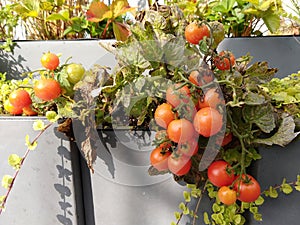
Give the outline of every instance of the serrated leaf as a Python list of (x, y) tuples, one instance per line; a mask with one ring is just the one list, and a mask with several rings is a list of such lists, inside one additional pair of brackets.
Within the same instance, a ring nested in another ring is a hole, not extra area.
[(36, 120), (35, 122), (34, 120), (33, 126), (33, 130), (38, 131), (45, 129), (46, 126), (45, 125), (43, 121), (41, 120)]
[(245, 104), (253, 106), (256, 105), (261, 105), (265, 103), (266, 101), (265, 97), (264, 96), (257, 93), (252, 92), (248, 92), (246, 96), (245, 97), (245, 101), (244, 99)]
[(184, 198), (186, 202), (190, 202), (191, 200), (191, 193), (186, 191), (184, 191), (183, 194)]
[(218, 204), (214, 203), (212, 207), (213, 212), (219, 212), (220, 210), (220, 206)]
[(4, 175), (2, 179), (2, 186), (7, 189), (11, 186), (13, 179), (13, 177), (9, 175)]
[(254, 143), (263, 144), (265, 144), (270, 146), (274, 144), (278, 145), (283, 147), (290, 143), (293, 139), (297, 137), (300, 132), (294, 132), (295, 128), (295, 123), (293, 117), (286, 114), (283, 114), (282, 117), (282, 121), (278, 129), (278, 130), (272, 137), (263, 139), (256, 139), (255, 138)]
[(19, 169), (22, 161), (22, 158), (16, 154), (11, 154), (8, 158), (8, 164), (14, 168), (15, 169)]
[(250, 106), (248, 105), (244, 107), (243, 112), (243, 116), (245, 120), (249, 123), (252, 123), (257, 125), (263, 132), (268, 133), (269, 133), (276, 127), (275, 120), (273, 113), (273, 108), (271, 104), (264, 104), (266, 105), (254, 106)]

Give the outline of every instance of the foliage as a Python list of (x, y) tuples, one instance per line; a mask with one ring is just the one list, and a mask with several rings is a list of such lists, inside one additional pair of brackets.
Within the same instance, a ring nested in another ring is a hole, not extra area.
[[(35, 0), (31, 1), (25, 0), (20, 1), (12, 1), (16, 3), (6, 5), (6, 7), (0, 10), (4, 13), (4, 19), (10, 22), (7, 26), (14, 25), (8, 29), (15, 29), (16, 23), (10, 23), (16, 21), (21, 17), (21, 25), (24, 26), (26, 33), (26, 39), (41, 40), (69, 39), (90, 37), (91, 38), (115, 38), (122, 40), (127, 37), (128, 30), (124, 22), (124, 18), (122, 16), (127, 12), (134, 12), (134, 8), (129, 7), (127, 0), (114, 0), (110, 6), (108, 6), (102, 2), (98, 1), (93, 1), (90, 5), (88, 1), (69, 1), (61, 0), (57, 1), (49, 0), (41, 1)], [(12, 14), (16, 17), (11, 18)]]
[[(191, 166), (188, 173), (179, 176), (174, 174), (174, 180), (187, 182), (190, 190), (183, 193), (184, 201), (179, 204), (179, 211), (174, 214), (178, 225), (183, 215), (191, 216), (195, 223), (202, 196), (205, 192), (213, 199), (212, 214), (205, 213), (203, 217), (206, 224), (245, 224), (244, 212), (249, 210), (258, 221), (263, 217), (259, 212), (259, 206), (265, 201), (262, 195), (252, 202), (238, 201), (230, 205), (223, 204), (218, 197), (217, 193), (219, 189), (208, 180), (207, 169), (214, 160), (225, 160), (231, 167), (236, 179), (229, 185), (233, 190), (237, 183), (250, 181), (248, 176), (244, 176), (252, 162), (261, 158), (256, 146), (275, 145), (285, 146), (298, 136), (300, 129), (296, 125), (299, 114), (299, 73), (282, 79), (274, 78), (277, 69), (269, 67), (267, 62), (251, 62), (252, 58), (248, 55), (229, 61), (230, 53), (218, 54), (217, 47), (222, 38), (215, 35), (223, 35), (221, 23), (215, 22), (213, 26), (206, 21), (198, 19), (199, 24), (210, 27), (210, 36), (204, 36), (197, 45), (189, 43), (185, 36), (185, 28), (190, 21), (176, 5), (166, 6), (155, 4), (148, 9), (139, 13), (130, 28), (130, 34), (126, 40), (115, 43), (112, 50), (116, 57), (118, 65), (113, 70), (99, 65), (88, 71), (82, 79), (75, 84), (69, 82), (66, 68), (68, 61), (53, 70), (39, 70), (29, 74), (21, 81), (6, 81), (4, 74), (1, 78), (2, 103), (8, 98), (9, 93), (18, 88), (25, 88), (33, 98), (33, 108), (41, 115), (46, 115), (51, 124), (59, 119), (65, 119), (58, 129), (73, 137), (71, 131), (72, 121), (81, 122), (85, 132), (81, 140), (77, 140), (91, 170), (96, 159), (96, 148), (98, 144), (94, 131), (97, 127), (108, 128), (143, 128), (155, 130), (158, 134), (154, 141), (154, 148), (166, 144), (165, 150), (172, 153), (171, 157), (182, 157), (183, 153), (179, 151), (180, 143), (169, 138), (168, 131), (155, 124), (155, 110), (160, 104), (168, 102), (167, 97), (168, 88), (174, 86), (175, 92), (186, 86), (189, 91), (189, 95), (179, 94), (182, 99), (177, 106), (172, 106), (177, 118), (193, 121), (195, 115), (193, 110), (200, 111), (208, 90), (217, 89), (218, 102), (213, 109), (222, 116), (222, 126), (217, 133), (208, 137), (194, 133), (190, 136), (197, 140), (198, 150), (196, 154), (186, 157)], [(35, 73), (44, 78), (52, 78), (58, 81), (63, 91), (59, 97), (50, 101), (38, 100), (31, 88), (37, 80)], [(128, 10), (128, 5), (122, 1), (115, 1), (116, 6), (106, 7), (101, 3), (93, 3), (88, 14), (90, 19), (96, 22), (108, 19), (109, 23), (117, 22), (115, 18)], [(273, 186), (262, 193), (266, 196), (277, 197), (279, 190), (288, 195), (294, 189), (299, 190), (299, 176), (296, 182), (288, 182), (284, 179), (280, 186)], [(274, 10), (274, 5), (268, 2), (253, 9), (251, 13), (263, 11)], [(11, 155), (9, 164), (18, 170), (23, 161), (19, 156)], [(157, 175), (170, 172), (169, 170), (159, 171), (153, 164), (149, 169), (149, 175)], [(26, 136), (27, 153), (36, 146), (36, 138), (32, 141)], [(43, 131), (49, 126), (38, 120), (34, 125), (34, 129)], [(225, 69), (217, 66), (219, 56), (230, 64)], [(5, 187), (11, 188), (13, 183), (10, 177), (6, 177), (3, 182)], [(232, 140), (223, 145), (223, 137), (228, 133), (232, 134)], [(201, 77), (195, 81), (190, 79), (191, 72), (195, 72)], [(194, 210), (189, 207), (190, 201), (199, 199)], [(205, 83), (202, 78), (208, 76), (213, 78)], [(224, 10), (224, 6), (216, 6), (215, 10)], [(7, 196), (1, 198), (4, 207)], [(226, 4), (232, 10), (234, 4)]]
[(13, 9), (14, 5), (8, 5), (2, 6), (2, 4), (0, 4), (0, 40), (2, 41), (6, 41), (0, 45), (0, 49), (4, 49), (6, 51), (11, 51), (13, 47), (13, 43), (12, 41), (14, 37), (14, 34), (15, 28), (18, 24), (18, 22), (19, 16), (12, 11), (12, 7)]
[(180, 8), (184, 11), (185, 15), (190, 17), (191, 20), (196, 19), (221, 22), (224, 26), (225, 32), (229, 37), (248, 36), (262, 36), (261, 30), (262, 24), (265, 24), (267, 28), (271, 33), (275, 33), (280, 28), (280, 17), (286, 15), (282, 7), (282, 4), (280, 0), (273, 1), (243, 0), (202, 1), (187, 1), (167, 0), (168, 4), (178, 4)]

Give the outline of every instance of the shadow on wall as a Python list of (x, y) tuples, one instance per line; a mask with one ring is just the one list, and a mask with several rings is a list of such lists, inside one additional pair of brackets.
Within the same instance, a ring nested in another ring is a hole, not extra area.
[[(20, 54), (16, 55), (8, 52), (2, 51), (0, 51), (0, 72), (2, 73), (6, 72), (8, 80), (9, 79), (20, 79), (19, 74), (30, 71), (29, 67), (24, 67), (24, 62), (28, 61), (21, 55)], [(20, 46), (16, 45), (15, 48), (19, 48), (20, 50)]]
[(70, 151), (64, 146), (63, 139), (64, 139), (68, 140), (59, 133), (60, 132), (55, 131), (57, 137), (58, 135), (61, 140), (61, 143), (59, 147), (58, 145), (57, 152), (58, 154), (61, 158), (61, 163), (56, 165), (56, 168), (58, 172), (58, 178), (62, 180), (61, 181), (60, 183), (55, 183), (54, 186), (55, 189), (60, 195), (61, 200), (58, 203), (61, 210), (61, 214), (56, 214), (57, 220), (61, 223), (59, 224), (68, 225), (73, 225), (72, 219), (69, 217), (73, 217), (72, 208), (73, 206), (68, 200), (72, 195), (72, 193), (70, 189), (67, 184), (72, 182), (73, 173), (69, 169), (65, 167), (65, 162), (67, 161), (71, 162), (72, 157)]

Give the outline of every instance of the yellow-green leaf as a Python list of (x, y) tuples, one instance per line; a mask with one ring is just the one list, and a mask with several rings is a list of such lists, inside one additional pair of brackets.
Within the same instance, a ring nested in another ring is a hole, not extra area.
[(122, 15), (128, 12), (134, 12), (135, 10), (135, 8), (130, 7), (130, 6), (127, 1), (128, 0), (114, 0), (111, 5), (110, 8), (111, 6), (112, 15), (113, 13), (113, 18), (117, 18), (117, 17)]
[(14, 168), (15, 169), (19, 169), (21, 164), (22, 158), (16, 154), (11, 154), (8, 158), (8, 164)]
[(9, 188), (13, 180), (13, 179), (14, 178), (9, 175), (4, 175), (2, 179), (2, 186), (7, 189), (8, 188)]
[(36, 131), (43, 130), (45, 127), (45, 125), (43, 121), (41, 120), (38, 120), (34, 121), (33, 125), (33, 129)]

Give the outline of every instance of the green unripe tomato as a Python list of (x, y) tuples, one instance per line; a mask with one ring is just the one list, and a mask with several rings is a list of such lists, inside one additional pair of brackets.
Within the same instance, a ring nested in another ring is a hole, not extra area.
[(67, 64), (66, 71), (68, 75), (68, 79), (71, 84), (75, 84), (80, 81), (83, 77), (85, 72), (85, 68), (80, 64), (77, 64), (73, 63), (68, 65)]
[(212, 34), (213, 40), (212, 46), (213, 48), (217, 48), (217, 47), (224, 38), (225, 36), (225, 32), (223, 24), (217, 21), (211, 21), (213, 22), (209, 22), (209, 24), (212, 30)]

